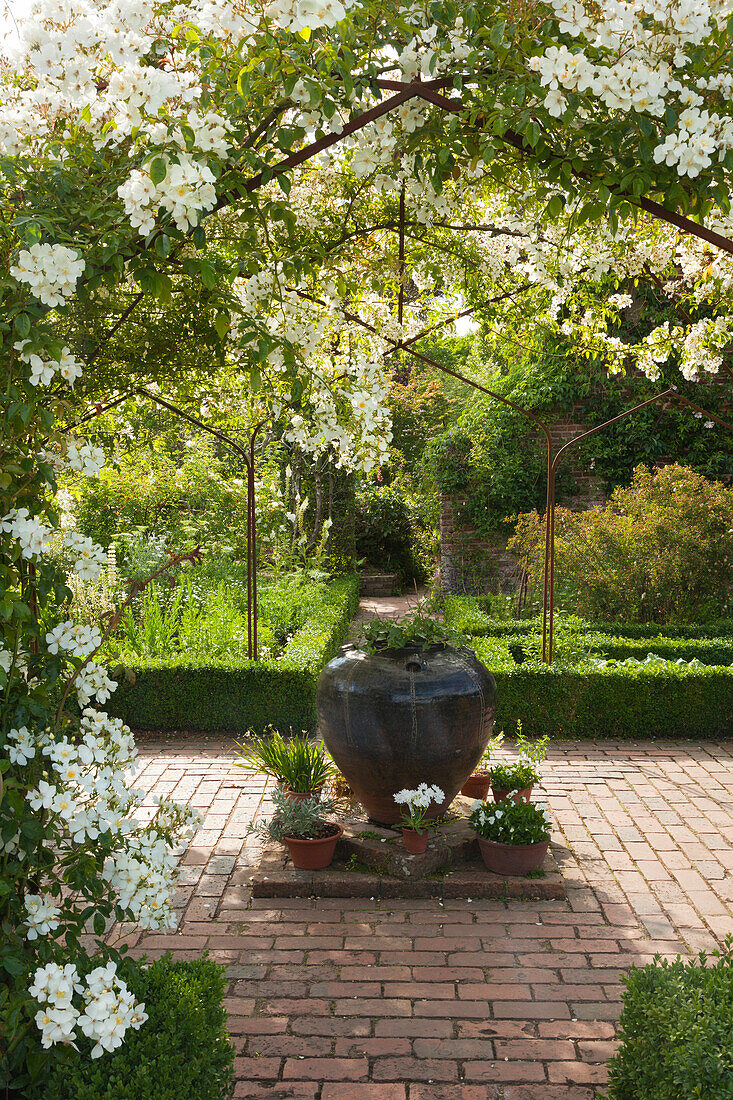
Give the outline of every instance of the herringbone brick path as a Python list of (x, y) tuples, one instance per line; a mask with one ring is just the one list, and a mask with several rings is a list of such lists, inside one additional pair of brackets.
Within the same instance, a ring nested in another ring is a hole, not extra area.
[(205, 821), (184, 861), (179, 931), (173, 936), (130, 936), (136, 948), (152, 955), (169, 948), (184, 958), (205, 949), (230, 966), (229, 1012), (237, 1053), (237, 1097), (329, 1100), (591, 1100), (605, 1077), (604, 1062), (612, 1051), (623, 971), (660, 953), (672, 955), (713, 948), (733, 927), (733, 744), (643, 743), (554, 744), (545, 768), (545, 783), (569, 889), (568, 902), (385, 901), (325, 899), (274, 903), (249, 899), (247, 884), (256, 849), (245, 829), (262, 801), (264, 782), (247, 778), (234, 766), (230, 743), (142, 744), (140, 785), (201, 808)]

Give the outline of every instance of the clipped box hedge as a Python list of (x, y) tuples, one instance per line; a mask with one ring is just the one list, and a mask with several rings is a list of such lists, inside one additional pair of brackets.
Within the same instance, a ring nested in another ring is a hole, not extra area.
[[(605, 633), (574, 620), (573, 644), (590, 649), (591, 659), (578, 658), (565, 663), (559, 658), (550, 667), (533, 658), (517, 663), (510, 650), (536, 643), (541, 625), (537, 620), (491, 622), (476, 601), (467, 597), (446, 598), (446, 622), (472, 636), (471, 645), (496, 678), (498, 694), (496, 726), (510, 734), (520, 719), (525, 734), (563, 738), (701, 738), (733, 735), (733, 638), (649, 637), (631, 638)], [(663, 662), (616, 664), (630, 657), (642, 662), (650, 652), (664, 658)], [(600, 665), (598, 658), (610, 660), (607, 666)]]
[(315, 693), (319, 671), (335, 654), (348, 633), (349, 627), (358, 607), (358, 577), (348, 577), (332, 582), (328, 604), (313, 613), (293, 636), (280, 657), (259, 662), (216, 662), (196, 664), (182, 656), (165, 661), (138, 660), (132, 666), (135, 677), (134, 683), (121, 680), (106, 709), (136, 730), (175, 730), (243, 733), (251, 729), (262, 733), (270, 724), (284, 732), (316, 729)]
[(227, 983), (224, 968), (207, 957), (191, 961), (178, 961), (167, 955), (146, 966), (128, 959), (119, 964), (118, 971), (138, 1001), (144, 1004), (148, 1019), (139, 1030), (129, 1029), (121, 1046), (93, 1061), (90, 1056), (91, 1040), (81, 1039), (78, 1049), (66, 1048), (64, 1060), (52, 1071), (50, 1080), (32, 1094), (32, 1100), (230, 1100), (234, 1086), (234, 1049), (229, 1039), (223, 1002)]
[(658, 960), (643, 968), (633, 968), (625, 978), (626, 987), (619, 1025), (620, 1048), (610, 1063), (608, 1100), (733, 1100), (733, 960), (729, 946), (712, 965), (705, 965), (704, 960), (666, 962)]
[[(575, 630), (584, 633), (596, 633), (609, 636), (643, 640), (669, 639), (729, 639), (733, 646), (733, 619), (723, 619), (701, 624), (674, 624), (594, 622), (574, 616), (562, 616), (571, 622)], [(542, 631), (542, 615), (520, 620), (495, 618), (488, 613), (488, 597), (446, 595), (444, 602), (446, 622), (474, 636), (529, 635)]]

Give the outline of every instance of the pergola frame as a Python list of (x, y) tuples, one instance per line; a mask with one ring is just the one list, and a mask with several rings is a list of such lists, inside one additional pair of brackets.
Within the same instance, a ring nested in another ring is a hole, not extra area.
[[(545, 548), (543, 578), (543, 661), (550, 664), (553, 658), (555, 485), (557, 469), (566, 452), (586, 438), (656, 402), (677, 401), (705, 415), (732, 433), (733, 425), (684, 397), (672, 387), (575, 437), (555, 451), (548, 426), (533, 413), (411, 346), (429, 334), (475, 312), (486, 305), (529, 288), (532, 284), (523, 287), (461, 312), (400, 342), (383, 335), (372, 325), (347, 309), (341, 309), (343, 317), (371, 332), (392, 345), (386, 355), (404, 351), (414, 358), (464, 383), (521, 414), (545, 437), (547, 456), (547, 487)], [(337, 133), (327, 134), (244, 181), (239, 188), (245, 193), (253, 193), (279, 175), (306, 163), (314, 157), (407, 102), (417, 98), (456, 116), (471, 110), (462, 100), (444, 95), (445, 90), (454, 88), (454, 78), (447, 76), (435, 79), (406, 81), (377, 79), (377, 87), (395, 94), (352, 119)], [(137, 389), (98, 408), (93, 417), (136, 394), (145, 397), (213, 435), (236, 452), (244, 462), (247, 472), (248, 656), (254, 660), (257, 656), (257, 583), (255, 489), (255, 438), (265, 422), (259, 423), (251, 433), (246, 450), (225, 432), (213, 427), (147, 390)], [(728, 253), (733, 255), (733, 240), (643, 196), (634, 197), (623, 194), (624, 200), (653, 217)], [(399, 279), (397, 318), (402, 325), (406, 274), (405, 247), (405, 188), (403, 183), (400, 195), (398, 230), (398, 261)], [(127, 319), (144, 296), (141, 291), (124, 311), (89, 357), (91, 363), (103, 346)], [(507, 129), (498, 139), (521, 154), (532, 153), (521, 134)], [(320, 299), (289, 287), (299, 296), (324, 305)], [(563, 160), (560, 152), (547, 154), (547, 162)], [(467, 123), (481, 129), (484, 120), (479, 116)], [(227, 204), (223, 196), (212, 213)], [(456, 227), (469, 232), (482, 227)]]

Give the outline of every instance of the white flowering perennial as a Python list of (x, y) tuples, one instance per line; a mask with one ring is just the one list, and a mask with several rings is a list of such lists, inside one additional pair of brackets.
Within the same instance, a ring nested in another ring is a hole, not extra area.
[(675, 167), (680, 176), (693, 178), (733, 148), (733, 118), (704, 109), (700, 92), (720, 89), (719, 78), (688, 77), (690, 59), (685, 50), (702, 44), (715, 28), (723, 26), (730, 13), (727, 4), (706, 0), (619, 0), (598, 6), (576, 0), (550, 0), (561, 32), (577, 40), (578, 46), (549, 46), (542, 55), (530, 58), (530, 68), (539, 74), (541, 85), (548, 90), (543, 103), (551, 115), (559, 118), (570, 107), (566, 93), (587, 93), (611, 110), (644, 113), (662, 120), (670, 107), (675, 127), (654, 149), (654, 161)]
[(77, 556), (73, 568), (74, 572), (84, 581), (92, 581), (97, 579), (106, 563), (106, 553), (103, 547), (94, 543), (92, 539), (72, 530), (65, 536), (64, 543), (65, 548), (70, 550)]
[(54, 904), (53, 899), (39, 895), (25, 894), (25, 906), (27, 914), (27, 922), (26, 939), (32, 940), (56, 930), (59, 925), (59, 916), (62, 909)]
[(110, 962), (91, 971), (85, 979), (81, 979), (75, 966), (50, 963), (36, 970), (29, 992), (42, 1007), (35, 1016), (35, 1021), (41, 1032), (41, 1043), (46, 1050), (57, 1043), (73, 1043), (80, 1033), (94, 1041), (90, 1057), (97, 1059), (106, 1051), (112, 1051), (121, 1045), (129, 1028), (139, 1029), (147, 1019), (144, 1004), (137, 1002), (125, 983), (117, 974), (116, 963)]
[(66, 451), (66, 463), (68, 469), (79, 472), (89, 477), (96, 476), (105, 464), (105, 456), (102, 449), (87, 442), (68, 441)]
[(84, 365), (82, 361), (77, 359), (68, 347), (64, 347), (58, 360), (46, 357), (41, 353), (30, 351), (30, 340), (15, 342), (14, 347), (19, 353), (21, 361), (29, 365), (31, 369), (29, 380), (33, 386), (46, 385), (50, 384), (57, 374), (62, 378), (73, 388), (74, 382), (81, 376)]
[[(104, 842), (106, 854), (101, 874), (117, 904), (125, 910), (128, 918), (147, 928), (170, 928), (176, 921), (169, 902), (178, 862), (171, 850), (170, 837), (187, 838), (200, 821), (199, 813), (160, 799), (150, 822), (143, 826), (134, 813), (141, 806), (145, 793), (129, 785), (137, 755), (132, 734), (122, 721), (90, 708), (83, 711), (79, 742), (53, 738), (46, 730), (34, 736), (25, 729), (14, 731), (14, 753), (22, 752), (25, 761), (34, 757), (38, 750), (47, 761), (47, 779), (41, 779), (26, 794), (31, 810), (43, 812), (54, 834), (57, 852), (95, 841)], [(34, 939), (58, 926), (52, 923), (75, 904), (72, 894), (54, 907), (46, 894), (28, 896), (28, 938)], [(101, 669), (106, 690), (115, 687)]]
[(62, 245), (36, 243), (29, 249), (21, 251), (16, 264), (10, 267), (10, 275), (20, 282), (28, 284), (34, 297), (50, 307), (63, 305), (73, 293), (77, 282), (84, 270), (84, 262), (74, 250)]
[(100, 665), (90, 662), (81, 669), (76, 678), (74, 684), (80, 706), (84, 707), (93, 699), (102, 704), (108, 701), (111, 695), (116, 689), (117, 683), (109, 678), (107, 669)]
[(401, 805), (405, 805), (411, 808), (426, 809), (434, 802), (439, 805), (445, 798), (444, 792), (436, 785), (429, 785), (421, 782), (416, 789), (403, 789), (393, 795), (394, 801)]
[(20, 543), (22, 557), (27, 559), (38, 558), (41, 554), (49, 551), (52, 546), (52, 529), (30, 515), (27, 508), (13, 509), (0, 519), (0, 530), (9, 534)]
[(69, 620), (59, 624), (46, 634), (45, 639), (49, 652), (55, 654), (62, 652), (72, 657), (83, 658), (91, 655), (101, 644), (101, 634), (98, 628), (89, 626), (85, 624), (77, 624)]
[(434, 802), (437, 806), (445, 801), (445, 795), (442, 789), (435, 785), (430, 785), (424, 782), (414, 789), (403, 789), (393, 795), (395, 803), (405, 807), (402, 818), (402, 825), (420, 831), (427, 826), (428, 822), (427, 816), (429, 808)]
[(212, 209), (216, 202), (215, 177), (207, 165), (181, 152), (177, 163), (168, 163), (165, 177), (157, 186), (147, 172), (135, 169), (126, 182), (118, 187), (118, 195), (124, 202), (126, 214), (131, 224), (141, 235), (146, 236), (154, 230), (157, 210), (161, 207), (171, 215), (178, 229), (184, 231), (196, 225), (201, 212)]
[(7, 737), (9, 744), (7, 748), (8, 756), (11, 762), (23, 766), (35, 757), (35, 740), (25, 725), (21, 727), (9, 730)]
[(266, 14), (280, 27), (293, 33), (316, 30), (322, 27), (333, 27), (346, 17), (346, 10), (339, 0), (274, 0), (266, 7)]

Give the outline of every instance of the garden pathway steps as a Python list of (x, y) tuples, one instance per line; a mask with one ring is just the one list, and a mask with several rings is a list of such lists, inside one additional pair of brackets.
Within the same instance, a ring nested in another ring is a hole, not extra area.
[(165, 794), (200, 808), (205, 820), (183, 860), (183, 879), (175, 901), (180, 923), (175, 935), (129, 935), (134, 950), (191, 957), (206, 949), (231, 968), (228, 1007), (237, 1054), (237, 1097), (310, 1100), (593, 1100), (605, 1078), (604, 1062), (613, 1049), (622, 975), (632, 963), (644, 964), (658, 951), (667, 956), (712, 948), (733, 930), (733, 742), (553, 743), (545, 769), (545, 785), (557, 827), (555, 839), (568, 850), (564, 865), (569, 891), (568, 902), (308, 900), (251, 900), (247, 884), (257, 852), (247, 827), (258, 806), (267, 805), (263, 779), (246, 776), (235, 767), (231, 742), (143, 743), (138, 783), (152, 794)]
[(416, 610), (429, 594), (427, 589), (417, 589), (419, 590), (396, 596), (383, 597), (361, 596), (359, 604), (359, 609), (351, 625), (350, 632), (350, 640), (357, 641), (362, 623), (375, 618), (390, 619), (400, 619)]

